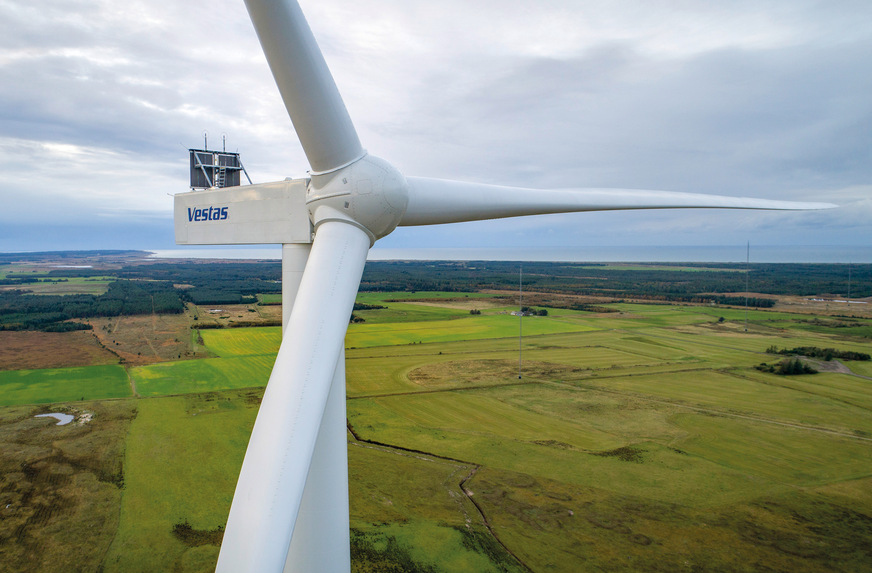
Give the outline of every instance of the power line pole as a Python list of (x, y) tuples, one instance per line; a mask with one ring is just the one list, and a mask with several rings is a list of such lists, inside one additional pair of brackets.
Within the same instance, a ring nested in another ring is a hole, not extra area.
[(522, 264), (519, 267), (519, 350), (518, 373), (518, 379), (522, 379), (522, 321), (523, 317), (522, 290)]
[(746, 259), (746, 278), (745, 301), (745, 326), (744, 331), (748, 333), (748, 298), (749, 286), (750, 264), (750, 243), (748, 240), (747, 244)]
[(851, 263), (849, 263), (848, 266), (848, 289), (847, 300), (850, 305), (851, 295), (851, 269), (852, 271)]

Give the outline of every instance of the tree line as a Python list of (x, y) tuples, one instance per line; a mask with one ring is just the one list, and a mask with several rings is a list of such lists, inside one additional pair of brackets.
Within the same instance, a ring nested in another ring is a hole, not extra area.
[[(183, 312), (185, 302), (206, 305), (255, 303), (257, 294), (281, 293), (281, 264), (277, 261), (132, 261), (117, 268), (72, 268), (54, 269), (39, 277), (57, 281), (75, 277), (116, 277), (104, 295), (34, 295), (19, 291), (0, 291), (0, 329), (74, 329), (88, 326), (66, 322), (73, 318), (127, 314), (168, 313)], [(624, 267), (595, 263), (524, 262), (524, 290), (561, 294), (602, 296), (620, 300), (627, 298), (740, 306), (747, 304), (744, 296), (733, 294), (747, 290), (765, 295), (791, 294), (795, 295), (846, 296), (848, 289), (848, 265), (822, 264), (758, 264), (690, 263), (648, 264)], [(360, 291), (413, 291), (475, 292), (487, 289), (517, 290), (519, 263), (503, 261), (372, 261), (365, 265)], [(851, 264), (851, 297), (872, 296), (872, 265)], [(747, 298), (748, 307), (771, 308), (776, 300), (765, 296)], [(4, 279), (25, 288), (28, 282), (39, 279), (18, 273), (6, 273)], [(35, 261), (46, 261), (59, 254), (38, 253), (33, 255)], [(23, 255), (7, 255), (0, 263), (23, 260)], [(66, 255), (72, 259), (83, 254), (70, 252)]]
[(167, 282), (119, 280), (109, 284), (106, 293), (99, 295), (33, 295), (19, 290), (9, 291), (0, 291), (0, 330), (30, 330), (59, 331), (89, 329), (88, 325), (78, 322), (64, 322), (76, 318), (99, 317), (158, 313), (164, 315), (184, 312), (184, 304), (177, 289)]
[[(673, 263), (656, 264), (652, 263), (625, 268), (596, 263), (512, 262), (501, 261), (369, 261), (366, 266), (361, 285), (362, 291), (429, 291), (468, 292), (486, 289), (518, 289), (518, 269), (523, 263), (524, 289), (567, 294), (643, 298), (681, 302), (714, 302), (718, 304), (745, 305), (744, 298), (728, 294), (746, 291), (746, 283), (752, 292), (771, 295), (834, 296), (857, 298), (872, 296), (872, 264), (815, 264)], [(769, 299), (754, 296), (748, 302), (750, 306), (765, 308), (775, 303)]]

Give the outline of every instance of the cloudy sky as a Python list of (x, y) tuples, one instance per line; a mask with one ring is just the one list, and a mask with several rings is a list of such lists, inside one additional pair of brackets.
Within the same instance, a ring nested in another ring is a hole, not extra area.
[[(486, 0), (304, 0), (302, 4), (366, 149), (393, 162), (405, 174), (541, 188), (600, 187), (644, 188), (838, 203), (842, 208), (824, 212), (670, 211), (578, 214), (398, 230), (377, 247), (472, 247), (642, 245), (872, 245), (872, 2), (730, 1), (711, 3), (682, 1)], [(202, 147), (204, 130), (215, 148), (226, 133), (228, 151), (239, 151), (254, 182), (304, 176), (308, 167), (241, 1), (0, 0), (0, 150), (4, 154), (0, 190), (0, 252), (92, 248), (169, 248), (172, 244), (172, 194), (188, 190), (187, 147)]]

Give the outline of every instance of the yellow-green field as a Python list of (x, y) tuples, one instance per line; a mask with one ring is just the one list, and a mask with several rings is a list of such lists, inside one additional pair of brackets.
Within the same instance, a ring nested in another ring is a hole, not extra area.
[[(845, 362), (850, 371), (791, 377), (759, 372), (753, 366), (780, 359), (764, 352), (769, 347), (817, 346), (869, 352), (868, 320), (848, 328), (809, 322), (809, 316), (752, 310), (745, 333), (744, 311), (711, 307), (617, 304), (606, 314), (550, 309), (547, 317), (526, 317), (519, 365), (518, 319), (496, 300), (459, 293), (366, 293), (359, 301), (389, 308), (355, 312), (367, 321), (350, 326), (346, 342), (353, 571), (872, 571), (872, 369), (869, 362)], [(92, 443), (82, 428), (91, 429), (99, 443), (120, 443), (87, 467), (123, 467), (123, 481), (101, 469), (117, 490), (79, 488), (69, 502), (28, 530), (26, 513), (15, 513), (30, 545), (23, 547), (10, 537), (0, 538), (0, 557), (13, 556), (18, 565), (44, 547), (55, 554), (77, 539), (69, 517), (100, 506), (109, 533), (86, 538), (104, 571), (209, 571), (214, 565), (239, 466), (281, 336), (279, 327), (207, 329), (199, 332), (212, 358), (137, 366), (0, 372), (8, 406), (0, 411), (0, 447), (17, 452), (0, 478), (11, 511), (28, 512), (19, 466), (51, 468), (53, 451), (85, 452)], [(90, 409), (98, 415), (74, 434), (42, 422), (38, 443), (21, 450), (23, 424), (35, 424), (31, 416), (48, 410), (37, 402), (58, 402), (51, 409)], [(52, 570), (49, 563), (37, 560), (33, 568), (12, 570)], [(63, 524), (66, 535), (51, 535)]]

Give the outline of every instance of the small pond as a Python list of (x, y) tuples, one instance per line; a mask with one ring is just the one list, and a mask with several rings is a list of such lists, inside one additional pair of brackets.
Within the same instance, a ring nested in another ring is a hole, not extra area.
[(74, 420), (74, 416), (69, 414), (63, 413), (47, 413), (34, 416), (37, 417), (52, 417), (58, 420), (57, 425), (66, 425)]

